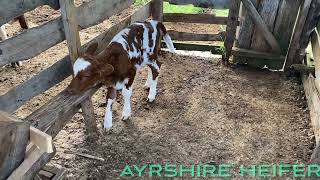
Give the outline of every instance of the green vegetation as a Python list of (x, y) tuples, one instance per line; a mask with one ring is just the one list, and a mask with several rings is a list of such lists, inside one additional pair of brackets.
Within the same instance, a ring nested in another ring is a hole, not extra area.
[[(225, 17), (229, 15), (228, 14), (229, 10), (227, 9), (223, 10), (217, 9), (212, 10), (204, 8), (196, 7), (192, 5), (177, 5), (169, 4), (168, 2), (164, 2), (164, 13), (180, 13), (193, 14), (197, 14), (210, 11), (209, 12), (212, 14), (214, 14), (217, 16), (221, 16)], [(145, 4), (151, 0), (136, 0), (135, 3), (136, 6), (141, 6)]]

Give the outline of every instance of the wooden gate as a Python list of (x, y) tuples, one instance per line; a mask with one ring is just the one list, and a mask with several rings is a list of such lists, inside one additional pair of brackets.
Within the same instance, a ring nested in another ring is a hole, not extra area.
[[(304, 27), (309, 10), (312, 0), (308, 0), (304, 1), (300, 0), (240, 0), (234, 0), (233, 4), (235, 11), (232, 15), (235, 17), (229, 17), (229, 21), (239, 16), (240, 26), (236, 32), (236, 26), (228, 23), (227, 34), (227, 39), (230, 40), (225, 42), (226, 50), (226, 56), (225, 58), (227, 61), (232, 54), (234, 63), (247, 64), (257, 67), (263, 67), (267, 66), (269, 68), (278, 70), (283, 68), (285, 60), (287, 59), (288, 52), (291, 42), (296, 43), (300, 42), (294, 42), (294, 30), (298, 31)], [(300, 20), (302, 23), (298, 24)], [(300, 40), (301, 33), (300, 34), (299, 38)]]

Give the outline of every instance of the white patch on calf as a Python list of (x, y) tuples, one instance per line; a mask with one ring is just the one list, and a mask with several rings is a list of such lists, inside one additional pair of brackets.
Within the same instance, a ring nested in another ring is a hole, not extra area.
[(74, 76), (75, 76), (81, 71), (86, 69), (87, 68), (91, 65), (91, 63), (82, 58), (78, 58), (75, 62), (73, 66), (73, 68)]
[(104, 128), (107, 129), (111, 128), (112, 126), (112, 105), (114, 100), (112, 99), (108, 99), (106, 109), (104, 120)]
[(157, 84), (157, 82), (158, 78), (157, 78), (154, 80), (152, 79), (149, 84), (150, 88), (149, 92), (148, 99), (149, 102), (153, 102), (155, 100), (156, 94), (157, 88), (156, 90)]
[(126, 84), (127, 84), (129, 79), (127, 77), (124, 81), (120, 82), (120, 81), (116, 83), (115, 88), (117, 90), (122, 90)]
[(144, 86), (145, 89), (149, 89), (150, 87), (150, 82), (151, 82), (153, 77), (152, 72), (152, 71), (149, 67), (148, 70), (148, 76), (146, 82)]
[(122, 116), (122, 120), (128, 120), (131, 115), (131, 102), (132, 90), (132, 86), (131, 88), (130, 86), (128, 90), (125, 86), (122, 91), (122, 93), (124, 101), (123, 111)]
[(117, 42), (121, 44), (123, 48), (124, 49), (128, 51), (127, 46), (128, 48), (128, 43), (126, 39), (123, 37), (127, 37), (129, 33), (130, 29), (128, 28), (122, 30), (117, 34), (115, 35), (113, 39), (112, 39), (110, 43), (115, 42)]

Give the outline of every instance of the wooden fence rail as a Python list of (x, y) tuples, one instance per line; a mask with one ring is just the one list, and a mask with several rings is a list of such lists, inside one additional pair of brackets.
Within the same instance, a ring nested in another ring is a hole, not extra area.
[(166, 13), (165, 12), (163, 21), (166, 22), (176, 22), (193, 23), (212, 24), (217, 24), (226, 25), (228, 20), (228, 18), (226, 17), (221, 17), (210, 14), (193, 14), (175, 13)]
[(193, 4), (195, 6), (205, 8), (223, 9), (228, 9), (232, 0), (163, 0), (172, 4), (181, 5)]
[[(32, 28), (14, 37), (1, 42), (0, 43), (0, 66), (14, 62), (25, 60), (34, 57), (42, 52), (59, 43), (65, 40), (63, 25), (61, 17), (56, 19), (42, 25), (38, 27)], [(99, 23), (115, 14), (116, 14), (129, 7), (133, 2), (133, 0), (126, 0), (122, 1), (114, 0), (93, 0), (89, 2), (84, 4), (77, 8), (76, 13), (77, 20), (81, 29), (87, 28), (91, 26)]]

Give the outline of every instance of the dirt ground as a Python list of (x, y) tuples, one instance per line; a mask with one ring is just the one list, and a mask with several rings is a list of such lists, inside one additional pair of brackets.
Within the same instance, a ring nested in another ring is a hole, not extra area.
[[(220, 59), (207, 59), (162, 53), (161, 58), (163, 64), (159, 80), (158, 91), (156, 102), (152, 104), (146, 103), (147, 93), (142, 87), (146, 79), (146, 69), (137, 75), (134, 85), (134, 92), (132, 100), (132, 117), (127, 123), (120, 120), (122, 106), (118, 103), (114, 103), (114, 127), (106, 132), (102, 128), (103, 119), (105, 108), (100, 106), (105, 102), (106, 89), (102, 88), (94, 95), (93, 99), (99, 130), (97, 137), (91, 138), (85, 133), (83, 119), (79, 113), (71, 120), (55, 139), (57, 154), (50, 163), (68, 170), (68, 179), (118, 179), (121, 172), (126, 164), (136, 164), (140, 166), (155, 163), (187, 164), (208, 163), (216, 165), (223, 164), (231, 164), (236, 167), (242, 164), (257, 164), (304, 163), (308, 161), (314, 147), (313, 139), (306, 102), (301, 84), (295, 79), (287, 80), (279, 73), (241, 67), (227, 68), (219, 65)], [(66, 44), (63, 42), (36, 57), (26, 61), (22, 67), (16, 68), (5, 67), (0, 69), (0, 93), (3, 94), (13, 87), (23, 82), (63, 57), (67, 54)], [(68, 85), (68, 79), (29, 102), (16, 112), (19, 117), (23, 118), (42, 105)], [(123, 17), (129, 12), (114, 17), (97, 26), (81, 31), (81, 41), (85, 42), (91, 39)], [(26, 15), (28, 21), (35, 25), (43, 23), (59, 15), (56, 11), (52, 12), (44, 7), (31, 12)], [(197, 26), (196, 30), (176, 25), (168, 26), (189, 31), (207, 33), (210, 28), (206, 26)], [(93, 155), (104, 159), (104, 161), (89, 159), (76, 154), (83, 153)], [(8, 29), (11, 36), (20, 30), (15, 22)], [(235, 179), (241, 179), (235, 170), (233, 174)], [(211, 29), (220, 30), (216, 27)]]

